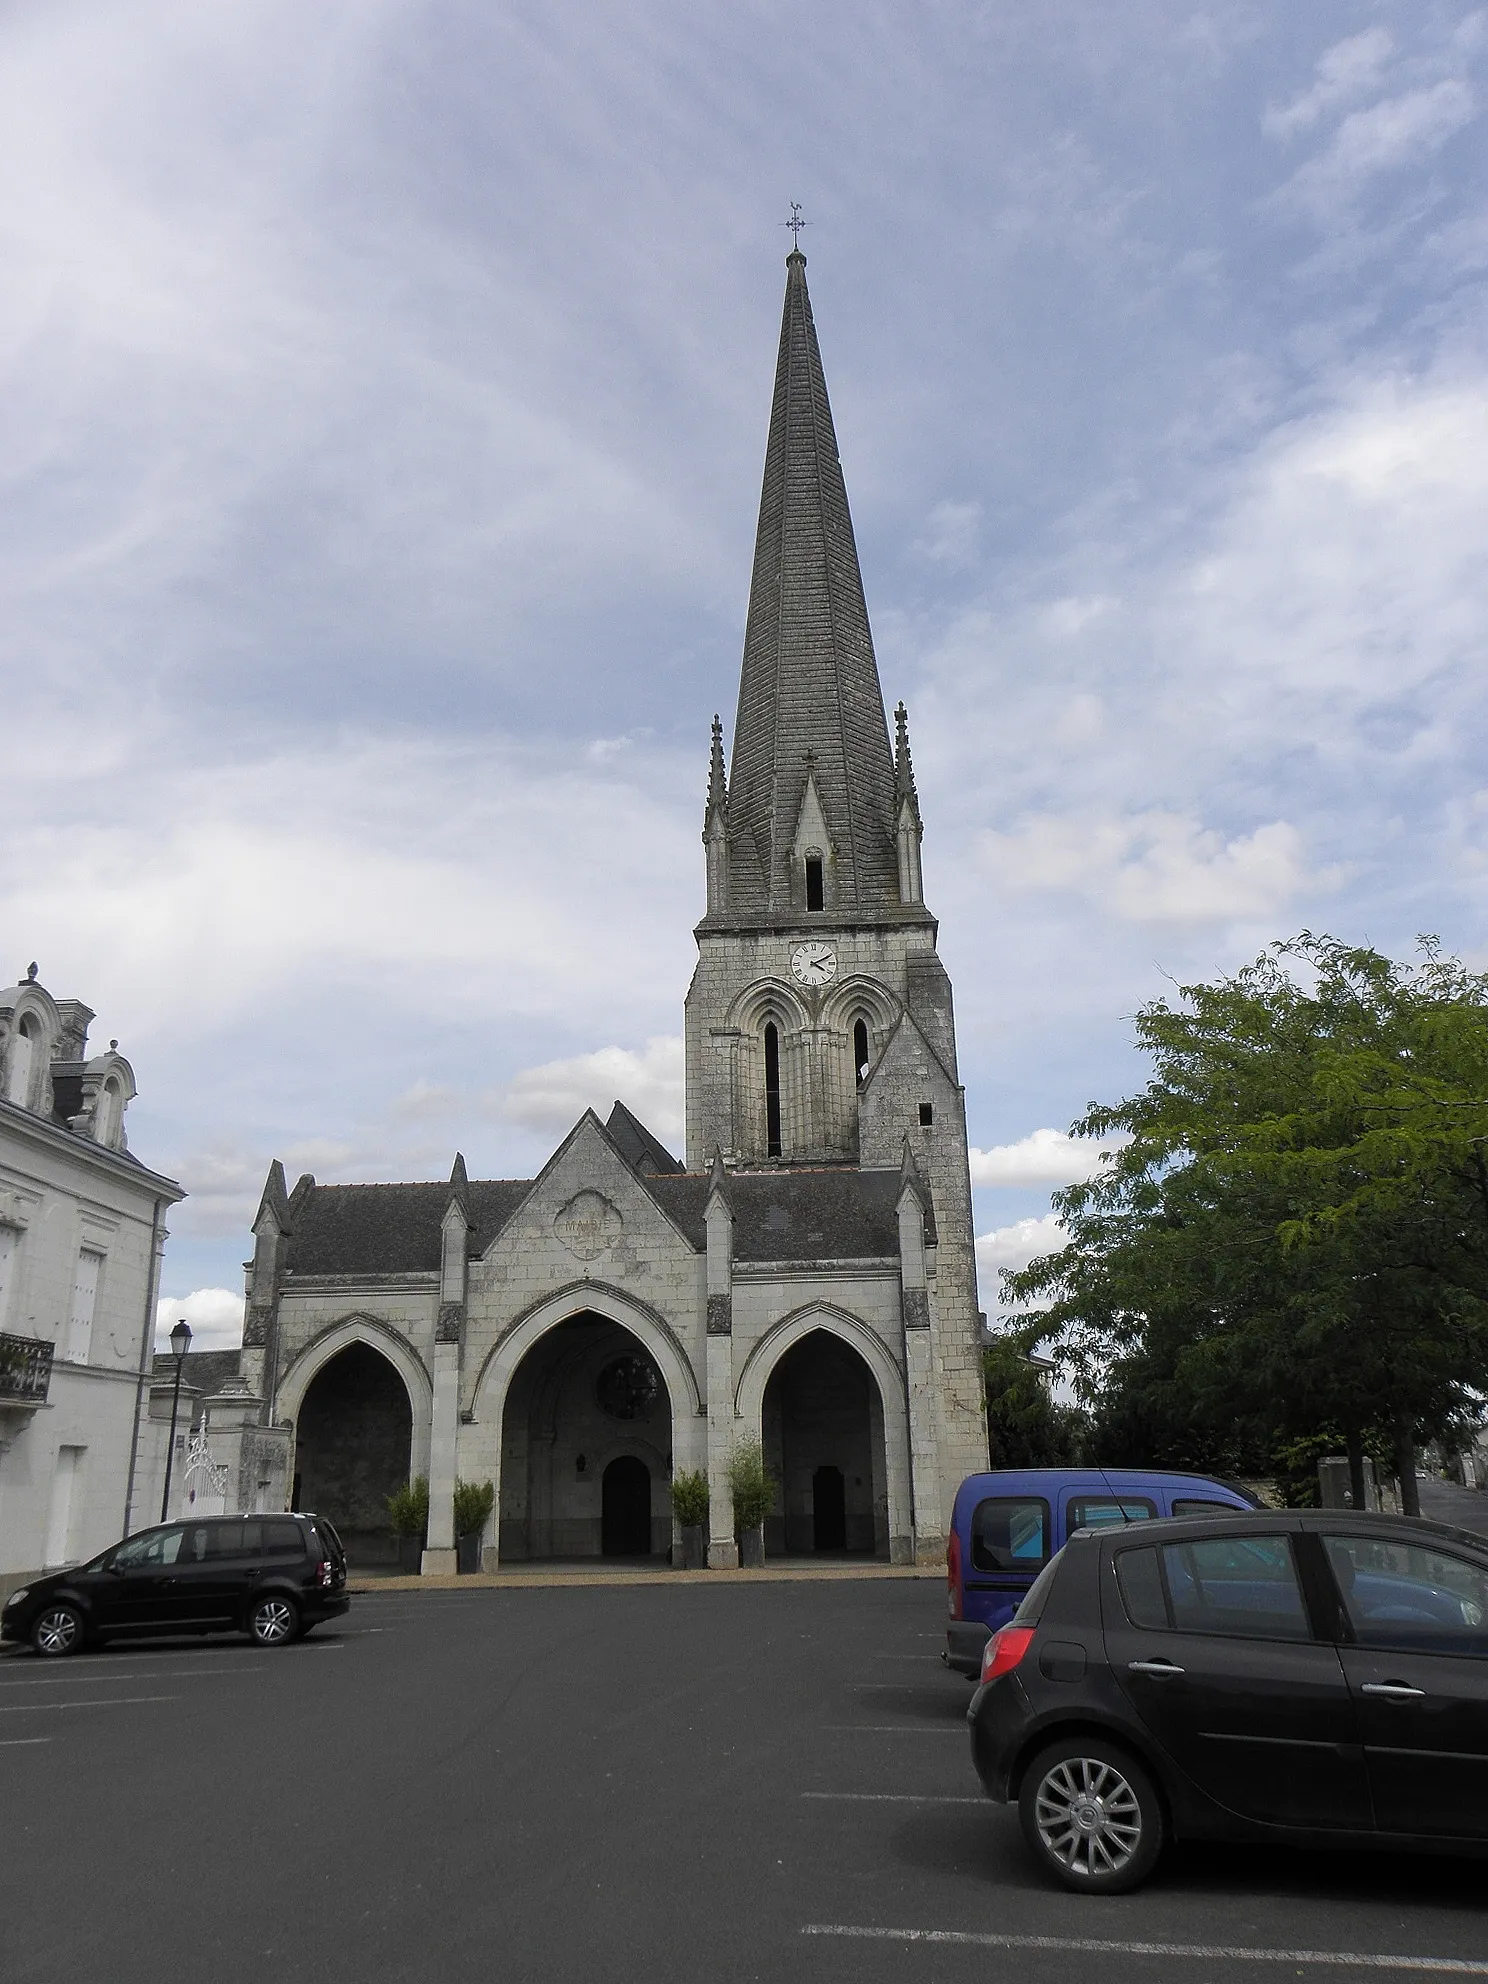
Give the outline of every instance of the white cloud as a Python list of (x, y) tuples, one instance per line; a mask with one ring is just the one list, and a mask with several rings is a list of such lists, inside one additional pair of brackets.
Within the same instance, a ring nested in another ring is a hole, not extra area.
[(182, 1296), (160, 1296), (157, 1302), (155, 1349), (161, 1352), (169, 1350), (169, 1332), (183, 1317), (192, 1331), (192, 1350), (209, 1350), (233, 1348), (241, 1345), (245, 1306), (244, 1294), (221, 1288), (201, 1288)]
[(1284, 820), (1229, 839), (1191, 818), (1151, 811), (1122, 819), (1095, 820), (1049, 815), (1031, 817), (1011, 832), (983, 834), (979, 847), (983, 866), (1001, 886), (1012, 890), (1057, 889), (1079, 892), (1094, 906), (1123, 921), (1162, 923), (1251, 921), (1276, 916), (1317, 878), (1308, 874), (1301, 834)]
[(953, 568), (965, 568), (975, 564), (979, 548), (982, 510), (980, 503), (946, 501), (936, 504), (929, 514), (924, 532), (913, 547), (918, 555), (930, 562)]
[(653, 1037), (639, 1053), (615, 1045), (525, 1070), (484, 1099), (499, 1115), (528, 1129), (556, 1135), (568, 1129), (587, 1106), (605, 1118), (613, 1101), (619, 1099), (661, 1140), (677, 1140), (683, 1133), (683, 1042), (680, 1036)]
[(1285, 107), (1268, 109), (1263, 118), (1263, 128), (1273, 137), (1286, 138), (1311, 128), (1327, 110), (1367, 94), (1378, 85), (1394, 49), (1393, 39), (1386, 28), (1376, 26), (1331, 45), (1317, 61), (1314, 84)]
[(983, 1150), (974, 1147), (969, 1151), (971, 1180), (977, 1186), (1014, 1187), (1060, 1186), (1088, 1179), (1099, 1171), (1102, 1151), (1120, 1147), (1120, 1142), (1080, 1139), (1050, 1128), (1040, 1128), (1014, 1143)]
[(1341, 200), (1351, 198), (1381, 173), (1399, 170), (1434, 153), (1476, 117), (1476, 99), (1470, 86), (1459, 77), (1447, 77), (1433, 84), (1382, 101), (1345, 118), (1325, 149), (1299, 169), (1286, 192), (1325, 219)]
[(975, 1244), (979, 1276), (985, 1281), (984, 1300), (997, 1301), (998, 1269), (1018, 1270), (1026, 1267), (1035, 1259), (1058, 1250), (1064, 1243), (1064, 1229), (1057, 1216), (1051, 1213), (1042, 1217), (1028, 1217), (978, 1236)]

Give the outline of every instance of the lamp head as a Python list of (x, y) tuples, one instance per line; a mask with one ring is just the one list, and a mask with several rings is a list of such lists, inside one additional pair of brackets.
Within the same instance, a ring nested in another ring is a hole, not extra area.
[(173, 1355), (179, 1360), (185, 1356), (190, 1344), (193, 1332), (183, 1317), (175, 1326), (170, 1333), (169, 1339)]

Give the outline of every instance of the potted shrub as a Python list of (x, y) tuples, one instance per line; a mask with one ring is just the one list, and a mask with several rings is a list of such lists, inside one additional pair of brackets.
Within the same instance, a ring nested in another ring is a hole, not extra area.
[(392, 1527), (398, 1540), (398, 1561), (400, 1572), (415, 1574), (420, 1571), (428, 1520), (429, 1496), (427, 1478), (416, 1477), (387, 1499), (386, 1503)]
[(494, 1484), (490, 1481), (478, 1484), (461, 1481), (456, 1482), (453, 1502), (457, 1558), (457, 1570), (461, 1575), (479, 1572), (482, 1535), (494, 1505)]
[(682, 1471), (675, 1474), (671, 1486), (672, 1507), (681, 1532), (682, 1568), (690, 1570), (706, 1568), (709, 1515), (709, 1488), (706, 1473)]
[(777, 1484), (765, 1463), (759, 1441), (750, 1439), (739, 1442), (730, 1457), (728, 1476), (735, 1526), (739, 1542), (741, 1566), (760, 1569), (764, 1562), (763, 1523), (773, 1506)]

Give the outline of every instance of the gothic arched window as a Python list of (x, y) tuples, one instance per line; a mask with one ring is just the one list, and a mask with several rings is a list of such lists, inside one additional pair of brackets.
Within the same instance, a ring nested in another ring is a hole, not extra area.
[(857, 1086), (861, 1087), (867, 1075), (869, 1063), (869, 1034), (866, 1020), (860, 1017), (856, 1020), (853, 1030), (853, 1044), (855, 1080)]
[(774, 1023), (767, 1023), (764, 1029), (764, 1052), (767, 1152), (768, 1156), (779, 1156), (782, 1150), (779, 1033)]

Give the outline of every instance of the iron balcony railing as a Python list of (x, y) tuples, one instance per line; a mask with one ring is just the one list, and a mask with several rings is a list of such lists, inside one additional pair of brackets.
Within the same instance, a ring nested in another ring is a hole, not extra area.
[(41, 1406), (46, 1403), (52, 1366), (54, 1347), (52, 1342), (0, 1333), (0, 1404), (20, 1404), (26, 1406)]

